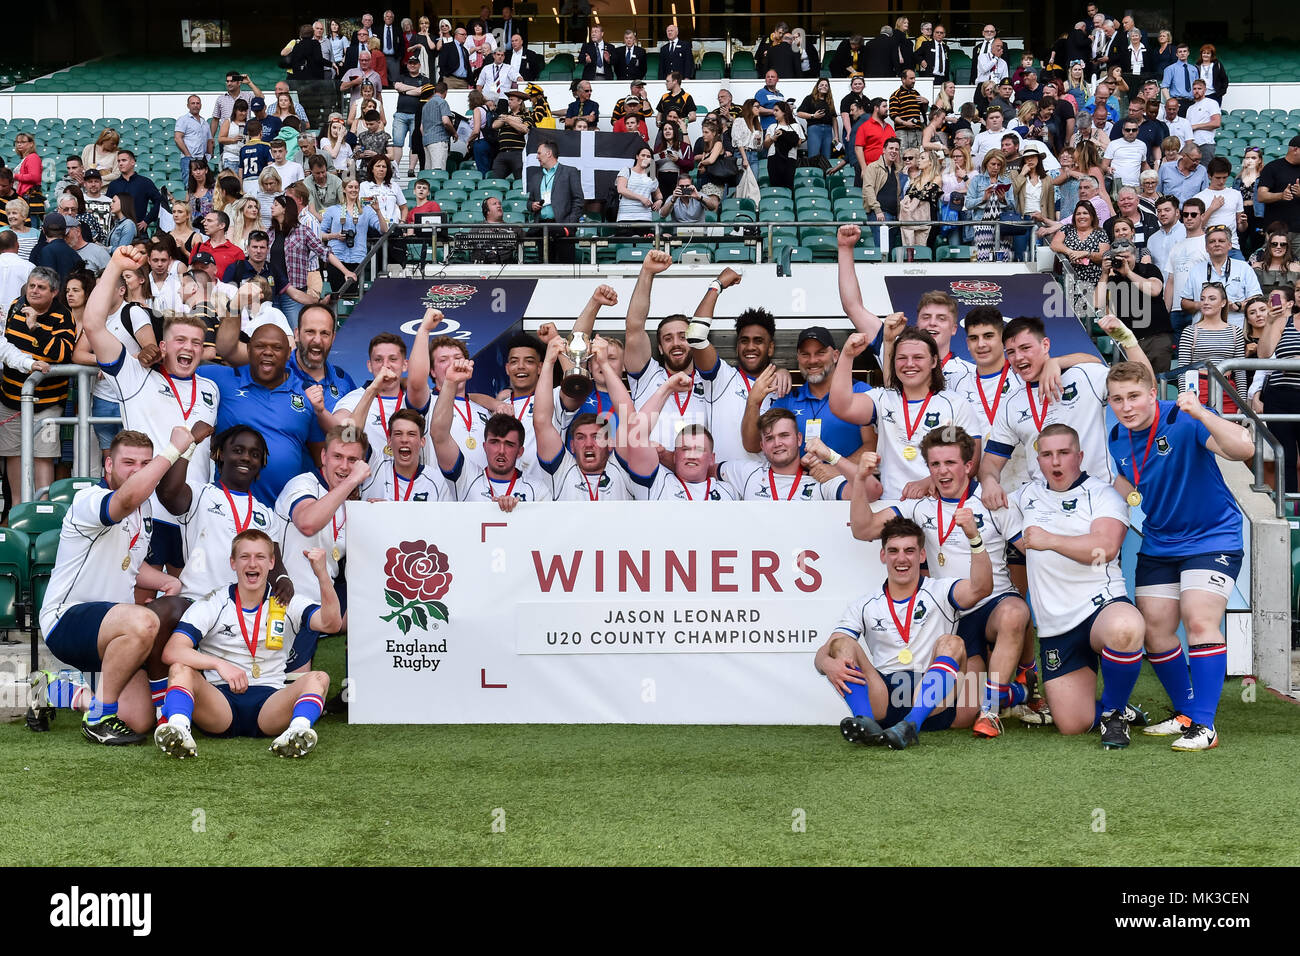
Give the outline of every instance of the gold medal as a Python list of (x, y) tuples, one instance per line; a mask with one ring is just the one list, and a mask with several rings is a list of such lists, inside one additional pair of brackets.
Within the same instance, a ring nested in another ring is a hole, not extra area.
[(909, 461), (915, 460), (918, 456), (918, 452), (915, 446), (911, 445), (906, 445), (904, 448), (902, 453), (904, 458)]
[(386, 444), (383, 450), (383, 455), (390, 457), (392, 456), (392, 450), (390, 444)]
[(260, 678), (261, 672), (260, 664), (254, 659), (251, 664), (251, 674), (253, 678)]
[(1039, 449), (1039, 442), (1036, 438), (1033, 444), (1033, 450), (1037, 453)]
[(332, 554), (333, 558), (336, 562), (340, 560), (341, 556), (340, 550), (336, 545), (333, 549)]
[(946, 558), (943, 552), (939, 550), (937, 557), (938, 564), (942, 567), (946, 564)]
[(1142, 496), (1140, 492), (1136, 490), (1132, 490), (1127, 496), (1127, 502), (1130, 507), (1140, 507), (1142, 500)]
[(911, 663), (913, 659), (913, 655), (909, 648), (905, 647), (897, 654), (900, 663), (906, 665)]
[(126, 571), (129, 567), (130, 563), (130, 555), (128, 554), (125, 558), (124, 556), (121, 566), (122, 570)]
[(477, 446), (476, 439), (472, 436), (468, 436), (466, 440), (466, 447), (470, 450), (474, 450)]

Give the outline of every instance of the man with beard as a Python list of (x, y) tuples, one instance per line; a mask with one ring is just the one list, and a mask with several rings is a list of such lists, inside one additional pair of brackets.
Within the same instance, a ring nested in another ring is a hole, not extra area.
[[(117, 306), (115, 291), (125, 270), (142, 268), (145, 255), (131, 246), (117, 249), (85, 305), (82, 325), (104, 376), (115, 384), (124, 428), (148, 434), (155, 448), (164, 448), (173, 428), (184, 425), (192, 430), (201, 423), (211, 426), (220, 415), (219, 387), (213, 378), (197, 375), (206, 329), (201, 319), (176, 315), (167, 320), (159, 347), (162, 359), (158, 368), (145, 368), (108, 327), (108, 318)], [(147, 562), (155, 568), (171, 568), (174, 575), (185, 565), (177, 517), (154, 497), (150, 502), (154, 525)], [(209, 451), (203, 444), (193, 452), (195, 477), (207, 475)], [(155, 691), (165, 690), (165, 670), (157, 658), (151, 680), (164, 682)], [(136, 597), (148, 599), (154, 595), (142, 592)]]
[(492, 415), (483, 427), (486, 467), (482, 468), (469, 464), (451, 433), (454, 406), (461, 387), (472, 378), (474, 362), (464, 358), (453, 358), (446, 371), (442, 387), (434, 404), (429, 427), (436, 457), (444, 478), (454, 486), (454, 498), (459, 501), (494, 501), (507, 513), (514, 510), (520, 501), (544, 501), (552, 499), (550, 484), (524, 475), (516, 466), (524, 451), (525, 428), (515, 416), (502, 413)]
[(645, 326), (650, 307), (651, 289), (654, 277), (663, 272), (672, 264), (671, 254), (661, 251), (652, 251), (646, 254), (626, 316), (625, 359), (632, 396), (639, 410), (663, 382), (678, 372), (690, 374), (690, 384), (682, 392), (673, 394), (672, 405), (665, 407), (649, 439), (664, 450), (663, 457), (668, 457), (667, 449), (675, 448), (677, 433), (687, 424), (699, 424), (709, 428), (710, 420), (705, 383), (694, 367), (691, 348), (687, 340), (688, 317), (680, 313), (670, 315), (659, 322), (656, 333), (661, 359), (655, 361)]
[[(361, 497), (368, 501), (433, 501), (450, 500), (449, 490), (439, 474), (421, 464), (421, 454), (426, 438), (426, 425), (424, 416), (411, 408), (401, 408), (391, 414), (386, 424), (386, 436), (392, 451), (379, 458), (371, 477), (361, 490)], [(389, 367), (378, 372), (378, 377), (385, 380), (384, 387), (399, 387), (397, 374)]]
[[(338, 400), (356, 389), (356, 384), (348, 372), (340, 366), (328, 362), (337, 329), (337, 322), (332, 311), (324, 304), (305, 305), (297, 318), (296, 345), (289, 361), (290, 370), (302, 381), (306, 397), (315, 406), (314, 387), (319, 388), (321, 401), (325, 409), (332, 410)], [(250, 249), (255, 243), (250, 241)]]
[[(747, 402), (757, 378), (772, 362), (775, 351), (775, 323), (772, 314), (764, 308), (745, 309), (736, 320), (736, 366), (723, 362), (708, 337), (716, 303), (722, 291), (740, 283), (741, 275), (727, 267), (711, 283), (688, 328), (688, 342), (692, 348), (693, 361), (706, 383), (712, 430), (716, 440), (715, 453), (724, 461), (748, 459), (758, 462), (759, 456), (745, 450), (741, 437), (741, 427)], [(789, 393), (791, 385), (789, 372), (777, 368), (775, 396), (783, 397)], [(760, 414), (770, 407), (773, 396), (768, 394), (758, 409)]]

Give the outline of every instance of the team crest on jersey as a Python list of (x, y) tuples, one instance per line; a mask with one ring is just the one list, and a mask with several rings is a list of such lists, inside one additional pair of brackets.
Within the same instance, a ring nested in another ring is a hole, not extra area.
[(1077, 510), (1078, 498), (1062, 502), (1062, 511), (1068, 513)]
[(215, 401), (214, 394), (205, 391), (201, 393), (205, 404), (209, 407), (213, 407)]
[(1057, 649), (1053, 648), (1047, 650), (1045, 657), (1047, 671), (1055, 671), (1059, 669), (1061, 665), (1060, 653)]
[(1062, 403), (1070, 403), (1076, 400), (1078, 396), (1077, 386), (1072, 383), (1063, 388), (1061, 399)]
[(1166, 437), (1161, 436), (1157, 438), (1155, 445), (1158, 455), (1165, 456), (1173, 449)]
[(928, 612), (928, 608), (924, 601), (918, 601), (913, 612), (913, 621), (918, 622), (923, 621)]
[(490, 416), (484, 413), (479, 412), (477, 416), (481, 424), (486, 424)]
[(152, 536), (153, 530), (153, 525), (152, 518), (147, 517), (143, 519), (143, 530)]
[(812, 499), (814, 490), (814, 486), (810, 484), (804, 487), (801, 494), (801, 498), (808, 500)]
[(929, 428), (937, 427), (940, 423), (940, 414), (937, 412), (933, 413), (926, 413), (924, 423), (924, 427)]
[(428, 501), (428, 492), (421, 492), (413, 495), (413, 500), (418, 501)]
[(701, 381), (697, 381), (694, 385), (693, 390), (693, 394), (702, 398), (705, 393), (704, 383)]
[(261, 512), (255, 510), (253, 513), (253, 522), (260, 527), (266, 527), (266, 520), (264, 516)]
[(294, 410), (299, 411), (305, 411), (305, 402), (303, 396), (295, 393), (291, 395), (291, 405)]
[(1097, 594), (1092, 599), (1092, 604), (1097, 607), (1103, 606), (1105, 602), (1105, 597), (1101, 594)]
[(338, 397), (339, 393), (337, 386), (333, 384), (330, 384), (329, 388), (332, 396)]
[(983, 516), (978, 513), (974, 513), (974, 521), (978, 529), (983, 529), (984, 523)]
[(708, 493), (707, 498), (714, 501), (722, 500), (722, 497), (719, 491), (712, 489)]

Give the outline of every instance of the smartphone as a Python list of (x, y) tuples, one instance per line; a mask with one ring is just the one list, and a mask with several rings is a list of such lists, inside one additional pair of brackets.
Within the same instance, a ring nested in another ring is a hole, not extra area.
[(1284, 297), (1280, 291), (1275, 291), (1270, 294), (1269, 300), (1270, 307), (1275, 308), (1283, 306)]

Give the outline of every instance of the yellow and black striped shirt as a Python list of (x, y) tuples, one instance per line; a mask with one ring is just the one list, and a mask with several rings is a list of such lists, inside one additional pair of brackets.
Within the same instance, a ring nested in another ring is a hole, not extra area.
[[(4, 335), (5, 340), (36, 360), (46, 362), (51, 365), (70, 362), (76, 341), (75, 323), (70, 313), (56, 306), (40, 316), (34, 329), (30, 328), (24, 316), (17, 310), (23, 299), (18, 299), (9, 307)], [(34, 406), (37, 410), (62, 405), (69, 393), (69, 379), (65, 377), (49, 377), (42, 380), (35, 388), (36, 401)], [(29, 374), (6, 366), (3, 370), (3, 379), (0, 385), (0, 403), (14, 411), (21, 408), (21, 389)]]

